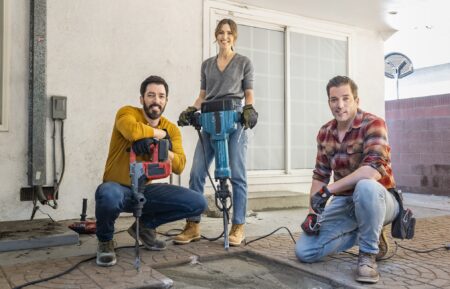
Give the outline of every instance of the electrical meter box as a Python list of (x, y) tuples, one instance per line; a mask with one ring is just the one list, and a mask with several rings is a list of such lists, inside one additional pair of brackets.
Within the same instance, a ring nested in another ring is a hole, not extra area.
[(65, 96), (53, 96), (51, 97), (52, 107), (52, 119), (57, 120), (62, 120), (66, 119), (67, 105), (67, 97)]

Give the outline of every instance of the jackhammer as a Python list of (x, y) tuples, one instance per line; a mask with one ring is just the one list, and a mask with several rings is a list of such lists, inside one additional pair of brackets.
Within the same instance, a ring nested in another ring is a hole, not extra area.
[[(209, 134), (214, 143), (215, 159), (215, 170), (214, 172), (215, 180), (220, 182), (215, 189), (215, 204), (223, 214), (224, 236), (224, 244), (225, 250), (229, 250), (228, 226), (229, 214), (232, 204), (231, 193), (227, 182), (231, 177), (231, 170), (229, 164), (228, 145), (229, 135), (237, 130), (237, 124), (241, 119), (241, 112), (237, 109), (235, 100), (226, 100), (204, 101), (201, 106), (201, 113), (197, 112), (190, 118), (190, 123), (198, 132), (201, 141), (200, 129), (203, 127), (204, 132)], [(178, 122), (179, 127), (185, 124)]]
[(165, 178), (171, 174), (171, 164), (168, 157), (169, 145), (169, 141), (165, 139), (158, 140), (154, 138), (150, 145), (150, 161), (136, 161), (136, 155), (132, 148), (130, 150), (130, 174), (132, 191), (135, 203), (133, 211), (133, 215), (136, 220), (135, 252), (136, 257), (134, 266), (139, 272), (140, 268), (139, 236), (139, 220), (142, 215), (142, 210), (146, 201), (144, 193), (146, 183), (150, 180)]

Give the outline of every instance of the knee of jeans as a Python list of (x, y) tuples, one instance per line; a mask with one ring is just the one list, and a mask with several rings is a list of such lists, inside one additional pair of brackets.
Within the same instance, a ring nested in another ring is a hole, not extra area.
[(121, 192), (116, 189), (117, 184), (105, 183), (104, 183), (100, 185), (96, 192), (95, 196), (96, 202), (96, 206), (102, 208), (113, 208), (117, 207), (118, 209), (120, 202), (121, 202), (123, 197)]
[(379, 184), (377, 181), (370, 179), (359, 180), (355, 187), (353, 198), (356, 202), (357, 200), (361, 201), (371, 201), (380, 197), (383, 194), (380, 194)]
[(296, 256), (300, 262), (309, 263), (313, 263), (319, 261), (320, 258), (318, 254), (318, 249), (311, 248), (307, 246), (303, 243), (298, 240), (295, 247), (295, 252)]

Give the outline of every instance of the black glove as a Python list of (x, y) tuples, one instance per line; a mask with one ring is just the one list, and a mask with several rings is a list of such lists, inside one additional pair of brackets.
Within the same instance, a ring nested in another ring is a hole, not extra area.
[(254, 108), (252, 104), (248, 104), (243, 107), (242, 118), (241, 122), (245, 129), (251, 128), (249, 129), (251, 129), (257, 124), (258, 114)]
[(190, 106), (180, 114), (178, 122), (177, 122), (179, 126), (186, 126), (191, 124), (191, 120), (194, 114), (197, 110), (197, 108), (193, 106)]
[(310, 203), (311, 207), (317, 214), (321, 214), (324, 210), (326, 203), (332, 194), (331, 193), (326, 186), (323, 186), (322, 188), (311, 197)]
[(168, 140), (169, 146), (168, 148), (171, 152), (172, 150), (172, 144), (170, 136), (167, 130), (166, 129), (162, 129), (166, 132), (166, 136), (162, 139), (164, 139)]
[(153, 138), (144, 138), (136, 141), (132, 144), (132, 148), (136, 155), (140, 155), (151, 154), (150, 145), (155, 143), (157, 141)]
[(312, 213), (308, 214), (305, 220), (301, 225), (302, 230), (308, 235), (318, 235), (320, 231), (319, 232), (320, 227), (320, 223), (317, 222), (317, 215)]

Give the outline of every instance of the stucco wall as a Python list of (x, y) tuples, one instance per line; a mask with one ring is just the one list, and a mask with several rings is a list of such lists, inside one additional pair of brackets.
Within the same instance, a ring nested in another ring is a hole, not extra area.
[[(203, 0), (135, 0), (131, 1), (115, 0), (47, 0), (47, 93), (49, 100), (52, 95), (68, 96), (67, 119), (65, 123), (66, 170), (60, 190), (59, 208), (55, 211), (48, 207), (41, 207), (56, 219), (79, 218), (82, 198), (88, 198), (88, 216), (94, 216), (94, 190), (101, 180), (115, 113), (119, 107), (127, 104), (139, 105), (139, 86), (142, 80), (151, 74), (158, 74), (166, 78), (170, 87), (169, 103), (165, 115), (175, 121), (180, 111), (192, 103), (198, 93), (200, 64), (202, 59)], [(0, 132), (0, 172), (2, 183), (0, 187), (0, 221), (29, 219), (32, 207), (31, 202), (19, 202), (19, 192), (21, 187), (27, 186), (28, 80), (28, 49), (29, 1), (25, 0), (10, 1), (9, 46), (10, 55), (9, 80), (11, 114), (8, 132)], [(379, 115), (384, 116), (383, 95), (382, 39), (377, 33), (354, 28), (351, 50), (351, 63), (352, 75), (360, 86), (362, 107)], [(182, 185), (187, 185), (193, 150), (197, 137), (194, 130), (185, 127), (182, 131), (188, 162), (181, 179)], [(47, 131), (47, 184), (52, 185), (51, 141), (51, 124), (48, 120)], [(36, 218), (48, 217), (38, 211)]]
[(9, 131), (0, 132), (0, 220), (13, 220), (30, 218), (31, 212), (31, 205), (19, 202), (19, 191), (21, 186), (27, 184), (27, 152), (28, 116), (27, 112), (28, 74), (28, 41), (29, 1), (25, 0), (18, 0), (16, 1), (10, 1), (6, 7), (9, 14), (7, 27), (8, 31), (5, 43), (9, 56), (9, 67), (5, 68), (8, 75), (9, 81), (6, 85), (7, 92), (9, 93)]
[[(200, 74), (198, 69), (202, 59), (202, 0), (178, 1), (174, 0), (164, 1), (134, 0), (132, 4), (127, 1), (98, 0), (94, 1), (47, 0), (47, 92), (49, 99), (53, 95), (67, 95), (67, 117), (65, 124), (66, 169), (60, 190), (59, 207), (56, 211), (46, 206), (40, 207), (57, 219), (77, 218), (80, 214), (82, 198), (88, 198), (88, 215), (92, 216), (94, 211), (94, 191), (101, 180), (115, 114), (118, 108), (126, 104), (139, 105), (139, 89), (141, 81), (151, 74), (163, 76), (168, 82), (170, 90), (168, 107), (164, 113), (172, 120), (176, 120), (181, 109), (191, 104), (198, 92)], [(11, 2), (11, 50), (11, 108), (10, 131), (0, 133), (0, 170), (2, 182), (0, 189), (0, 220), (26, 219), (30, 217), (32, 206), (31, 202), (19, 202), (20, 187), (27, 186), (27, 165), (28, 43), (29, 1), (20, 0)], [(47, 184), (52, 185), (51, 138), (51, 124), (49, 120), (47, 128)], [(183, 130), (184, 137), (193, 139), (184, 141), (186, 151), (193, 149), (194, 131)], [(36, 218), (47, 217), (38, 211)]]

